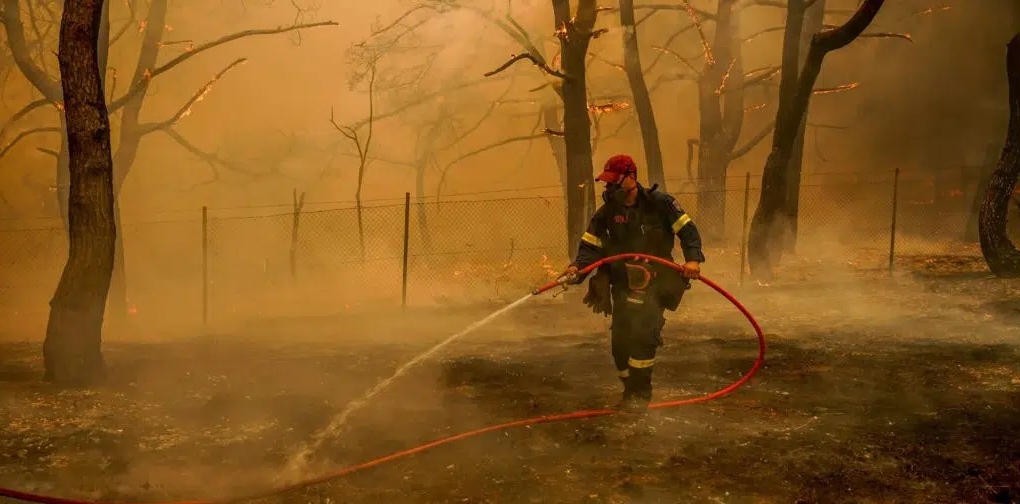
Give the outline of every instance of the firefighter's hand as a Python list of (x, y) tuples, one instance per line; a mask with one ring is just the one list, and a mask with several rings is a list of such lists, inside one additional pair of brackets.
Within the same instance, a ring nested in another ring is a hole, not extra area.
[(683, 274), (685, 278), (690, 279), (698, 279), (700, 276), (700, 263), (697, 261), (687, 261), (684, 265), (684, 270)]
[(568, 284), (574, 284), (578, 283), (578, 274), (579, 268), (574, 265), (570, 265), (565, 272), (561, 275), (561, 279)]

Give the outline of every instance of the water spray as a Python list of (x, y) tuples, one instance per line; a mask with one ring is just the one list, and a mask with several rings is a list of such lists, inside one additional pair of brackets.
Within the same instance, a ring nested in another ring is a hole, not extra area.
[[(360, 471), (423, 452), (444, 445), (471, 437), (512, 428), (562, 421), (600, 417), (619, 413), (612, 409), (598, 409), (543, 416), (506, 422), (450, 436), (351, 466), (314, 478), (253, 493), (219, 500), (207, 500), (152, 502), (147, 504), (234, 504), (278, 495), (323, 483)], [(631, 253), (606, 257), (572, 275), (566, 275), (534, 290), (529, 294), (465, 328), (403, 365), (390, 377), (376, 385), (358, 400), (351, 403), (333, 420), (327, 428), (313, 436), (313, 441), (299, 452), (291, 461), (301, 463), (330, 435), (334, 433), (345, 423), (348, 416), (411, 367), (425, 359), (453, 341), (487, 324), (499, 316), (519, 306), (531, 298), (558, 286), (564, 287), (574, 279), (582, 277), (603, 264), (629, 259), (655, 262), (682, 272), (683, 266), (655, 256)], [(704, 276), (697, 279), (716, 291), (728, 300), (744, 315), (756, 333), (758, 345), (758, 355), (753, 365), (741, 378), (724, 388), (708, 394), (691, 398), (649, 404), (648, 409), (659, 409), (705, 402), (729, 394), (749, 381), (763, 365), (766, 347), (763, 330), (754, 317), (734, 296)], [(70, 499), (29, 493), (0, 487), (0, 496), (22, 501), (40, 504), (126, 504)]]

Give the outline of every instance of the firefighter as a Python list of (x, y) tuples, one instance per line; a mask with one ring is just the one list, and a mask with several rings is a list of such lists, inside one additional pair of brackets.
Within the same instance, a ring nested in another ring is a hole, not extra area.
[(700, 263), (705, 261), (699, 232), (689, 215), (678, 205), (673, 197), (653, 186), (648, 190), (636, 181), (637, 167), (630, 155), (616, 155), (607, 160), (602, 173), (595, 179), (606, 184), (602, 205), (598, 208), (581, 240), (576, 256), (564, 274), (568, 283), (579, 284), (585, 280), (577, 272), (606, 256), (630, 252), (647, 254), (673, 261), (674, 237), (679, 237), (685, 262), (683, 273), (654, 262), (638, 260), (624, 260), (600, 266), (590, 280), (584, 302), (596, 313), (611, 316), (611, 343), (612, 355), (623, 386), (623, 395), (619, 408), (630, 411), (645, 410), (652, 397), (652, 372), (657, 350), (662, 344), (661, 331), (665, 323), (664, 310), (677, 310), (685, 290), (690, 288), (690, 280), (700, 277)]

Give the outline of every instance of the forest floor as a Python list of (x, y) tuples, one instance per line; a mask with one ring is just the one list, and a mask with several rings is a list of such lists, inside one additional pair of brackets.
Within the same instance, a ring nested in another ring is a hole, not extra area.
[[(990, 279), (979, 257), (904, 258), (896, 274), (850, 269), (818, 276), (787, 274), (788, 282), (742, 288), (736, 293), (763, 324), (769, 344), (765, 366), (752, 381), (730, 395), (711, 402), (652, 412), (642, 420), (619, 415), (518, 428), (469, 438), (279, 497), (286, 502), (494, 502), (613, 503), (617, 502), (768, 503), (1020, 503), (1020, 350), (1020, 282)], [(66, 497), (126, 501), (212, 498), (257, 491), (276, 483), (288, 458), (344, 407), (407, 360), (488, 312), (487, 308), (264, 321), (228, 333), (149, 344), (110, 343), (105, 347), (111, 383), (95, 390), (61, 390), (41, 382), (41, 351), (38, 342), (0, 344), (0, 486)], [(345, 428), (321, 447), (316, 466), (344, 467), (456, 433), (516, 419), (606, 406), (617, 399), (620, 387), (609, 359), (605, 320), (584, 310), (578, 291), (529, 303), (443, 349), (391, 384), (351, 416)], [(704, 286), (695, 285), (678, 313), (671, 313), (655, 373), (656, 401), (700, 395), (726, 386), (748, 370), (757, 354), (753, 333), (739, 314)]]

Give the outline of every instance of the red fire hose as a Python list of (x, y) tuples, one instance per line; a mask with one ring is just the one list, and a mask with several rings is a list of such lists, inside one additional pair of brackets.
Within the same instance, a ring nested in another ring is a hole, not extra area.
[[(599, 409), (544, 416), (508, 422), (454, 435), (352, 466), (312, 479), (251, 494), (216, 500), (177, 501), (145, 504), (233, 504), (272, 496), (318, 484), (427, 450), (442, 445), (481, 434), (517, 427), (568, 420), (607, 416), (618, 412), (611, 409)], [(733, 304), (749, 321), (756, 333), (759, 345), (759, 350), (757, 358), (749, 371), (734, 383), (715, 392), (693, 398), (649, 404), (649, 409), (659, 409), (703, 402), (726, 395), (746, 383), (763, 365), (766, 346), (763, 331), (751, 313), (731, 294), (707, 278), (699, 277), (700, 281), (718, 292)], [(112, 504), (39, 495), (4, 488), (0, 488), (0, 496), (27, 502), (43, 504)], [(683, 266), (654, 256), (642, 254), (621, 254), (604, 258), (577, 272), (581, 277), (604, 264), (624, 259), (644, 260), (658, 263), (682, 272)], [(532, 291), (535, 296), (567, 282), (564, 277)]]

